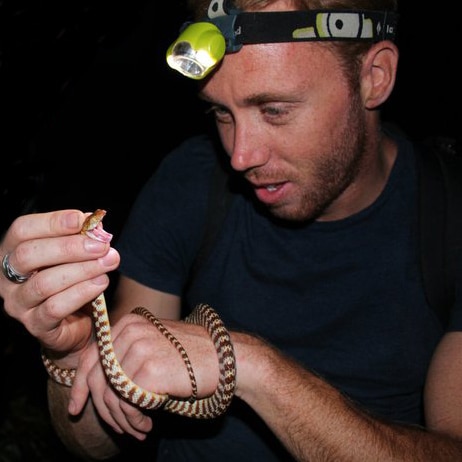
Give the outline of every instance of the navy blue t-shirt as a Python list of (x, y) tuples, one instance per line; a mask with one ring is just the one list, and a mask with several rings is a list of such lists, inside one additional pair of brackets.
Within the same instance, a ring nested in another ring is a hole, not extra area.
[[(185, 296), (185, 307), (190, 310), (199, 302), (208, 303), (217, 310), (228, 328), (252, 332), (266, 339), (285, 353), (322, 376), (363, 408), (386, 419), (423, 425), (422, 391), (429, 362), (444, 329), (425, 300), (419, 263), (417, 231), (417, 185), (414, 150), (409, 141), (400, 137), (398, 155), (385, 188), (373, 204), (353, 216), (337, 221), (308, 223), (296, 226), (270, 219), (245, 195), (236, 194), (213, 251)], [(184, 293), (191, 265), (198, 250), (205, 220), (210, 182), (217, 156), (208, 138), (200, 136), (187, 141), (166, 157), (139, 195), (117, 245), (121, 255), (121, 273), (157, 290), (179, 295)], [(221, 419), (210, 421), (198, 421), (171, 415), (161, 416), (166, 425), (156, 424), (154, 432), (165, 431), (157, 461), (248, 461), (291, 460), (264, 424), (245, 404), (235, 399), (230, 411)]]

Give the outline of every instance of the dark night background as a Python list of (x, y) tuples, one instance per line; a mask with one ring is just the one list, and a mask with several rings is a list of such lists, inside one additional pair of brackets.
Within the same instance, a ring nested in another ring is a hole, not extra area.
[[(1, 156), (0, 211), (2, 233), (14, 218), (22, 213), (74, 207), (89, 211), (99, 207), (109, 210), (104, 226), (116, 235), (137, 192), (166, 152), (188, 136), (200, 130), (206, 123), (196, 102), (193, 84), (169, 69), (164, 60), (166, 48), (176, 36), (180, 25), (186, 17), (184, 2), (180, 0), (83, 1), (3, 0), (0, 4), (0, 112), (1, 116), (0, 147)], [(400, 68), (395, 92), (383, 110), (384, 117), (397, 123), (410, 134), (421, 139), (431, 135), (459, 138), (460, 116), (460, 79), (455, 69), (460, 55), (456, 33), (456, 14), (434, 10), (413, 11), (411, 2), (402, 1), (398, 40), (401, 50)], [(1, 314), (2, 390), (0, 405), (0, 462), (72, 460), (58, 442), (48, 423), (45, 399), (45, 373), (40, 361), (37, 345), (16, 322)]]

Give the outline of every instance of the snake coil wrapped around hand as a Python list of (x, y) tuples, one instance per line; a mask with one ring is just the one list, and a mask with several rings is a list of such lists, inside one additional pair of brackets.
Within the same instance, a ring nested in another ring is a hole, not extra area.
[[(150, 322), (173, 344), (180, 354), (186, 366), (191, 383), (192, 393), (190, 397), (183, 399), (175, 399), (166, 394), (158, 394), (140, 387), (126, 375), (117, 359), (112, 345), (111, 330), (104, 293), (101, 293), (92, 303), (92, 317), (102, 366), (109, 381), (114, 388), (124, 399), (141, 408), (148, 409), (163, 409), (172, 413), (194, 418), (214, 418), (219, 416), (227, 410), (233, 398), (236, 382), (236, 368), (234, 352), (229, 334), (220, 318), (214, 309), (206, 304), (198, 304), (184, 322), (202, 325), (207, 331), (211, 338), (217, 352), (220, 376), (217, 388), (213, 394), (201, 399), (197, 399), (197, 385), (192, 366), (185, 350), (181, 344), (153, 314), (143, 307), (137, 307), (132, 312), (145, 318)], [(91, 238), (109, 242), (113, 236), (102, 229), (102, 221), (106, 213), (103, 209), (98, 209), (87, 218), (81, 230), (81, 234), (85, 234)], [(54, 380), (62, 385), (71, 386), (76, 373), (76, 369), (61, 369), (42, 353), (42, 359), (49, 376)]]

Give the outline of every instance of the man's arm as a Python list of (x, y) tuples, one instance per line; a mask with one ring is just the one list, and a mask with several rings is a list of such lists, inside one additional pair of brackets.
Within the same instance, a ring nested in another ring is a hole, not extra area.
[[(264, 420), (276, 436), (298, 460), (323, 461), (339, 460), (346, 461), (435, 461), (462, 460), (462, 429), (458, 415), (462, 405), (462, 381), (459, 374), (447, 374), (447, 366), (455, 367), (457, 353), (461, 365), (462, 334), (450, 334), (444, 339), (451, 347), (445, 347), (436, 355), (430, 371), (429, 384), (439, 384), (436, 390), (427, 393), (426, 403), (433, 423), (431, 430), (409, 425), (394, 424), (368, 414), (320, 377), (304, 368), (262, 340), (249, 334), (233, 332), (231, 334), (236, 356), (237, 370), (236, 396), (248, 403)], [(132, 368), (129, 375), (140, 385), (156, 383), (156, 391), (177, 396), (189, 396), (190, 384), (177, 353), (154, 327), (141, 317), (132, 315), (121, 319), (114, 344), (123, 356), (122, 366)], [(165, 320), (164, 324), (182, 343), (191, 359), (198, 383), (199, 397), (210, 395), (217, 385), (218, 373), (216, 353), (205, 330), (199, 326)], [(136, 421), (137, 414), (123, 415), (118, 403), (111, 398), (104, 401), (98, 409), (98, 414), (115, 416), (118, 424), (126, 418), (132, 428), (142, 432)], [(449, 361), (445, 353), (448, 349), (454, 353)], [(443, 413), (451, 409), (452, 418), (448, 419)], [(137, 367), (148, 362), (156, 367)], [(138, 346), (132, 349), (130, 343)]]
[(49, 379), (48, 382), (48, 402), (53, 426), (57, 434), (68, 449), (73, 453), (86, 460), (96, 459), (96, 460), (108, 458), (115, 455), (119, 452), (119, 448), (114, 438), (118, 435), (109, 429), (99, 418), (93, 406), (91, 399), (87, 400), (84, 410), (77, 416), (72, 416), (67, 412), (70, 395), (70, 388), (59, 384)]
[(436, 350), (429, 369), (425, 393), (425, 407), (427, 426), (431, 429), (452, 435), (456, 438), (462, 439), (462, 332), (449, 332), (443, 338)]
[(345, 461), (437, 461), (462, 460), (462, 337), (462, 333), (453, 333), (446, 336), (432, 364), (428, 381), (430, 390), (425, 397), (431, 431), (419, 427), (387, 423), (364, 412), (321, 378), (303, 368), (263, 342), (240, 334), (232, 338), (238, 346), (238, 385), (237, 394), (259, 414), (297, 460), (324, 461), (340, 460)]
[[(128, 433), (137, 438), (142, 440), (152, 428), (152, 419), (133, 406), (123, 401), (112, 389), (107, 383), (101, 368), (98, 354), (94, 345), (93, 350), (84, 354), (87, 367), (92, 367), (99, 370), (98, 379), (93, 382), (92, 396), (86, 399), (87, 387), (82, 387), (75, 398), (86, 402), (83, 409), (79, 408), (74, 410), (70, 401), (70, 388), (57, 384), (50, 379), (48, 386), (49, 409), (54, 427), (62, 440), (71, 451), (83, 456), (98, 459), (103, 459), (118, 453), (117, 433)], [(114, 297), (114, 307), (110, 313), (112, 327), (125, 315), (138, 306), (143, 306), (149, 309), (155, 316), (167, 319), (179, 319), (180, 311), (180, 299), (176, 296), (151, 289), (121, 275)], [(109, 412), (102, 399), (110, 399), (116, 412)], [(75, 383), (85, 383), (87, 377), (78, 375)], [(96, 411), (94, 398), (96, 402), (96, 406), (99, 410), (100, 414)]]

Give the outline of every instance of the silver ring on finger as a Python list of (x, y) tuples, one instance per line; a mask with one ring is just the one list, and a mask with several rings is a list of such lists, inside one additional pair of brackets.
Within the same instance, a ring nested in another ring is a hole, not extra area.
[(25, 275), (21, 274), (15, 270), (9, 261), (9, 254), (5, 254), (3, 258), (1, 267), (3, 275), (10, 281), (17, 284), (21, 284), (27, 281), (31, 277), (32, 273), (27, 274)]

